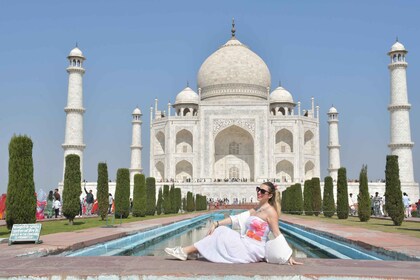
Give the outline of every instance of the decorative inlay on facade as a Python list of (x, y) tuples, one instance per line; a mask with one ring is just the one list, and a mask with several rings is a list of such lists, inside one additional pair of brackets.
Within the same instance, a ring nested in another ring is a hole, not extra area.
[(232, 95), (251, 96), (255, 96), (260, 97), (267, 100), (267, 88), (262, 86), (246, 84), (236, 83), (232, 84), (225, 84), (209, 86), (202, 88), (202, 100), (212, 97), (221, 96)]
[(214, 119), (213, 122), (213, 134), (214, 136), (218, 134), (223, 129), (232, 125), (236, 125), (246, 130), (252, 134), (253, 136), (255, 132), (255, 120), (253, 119)]

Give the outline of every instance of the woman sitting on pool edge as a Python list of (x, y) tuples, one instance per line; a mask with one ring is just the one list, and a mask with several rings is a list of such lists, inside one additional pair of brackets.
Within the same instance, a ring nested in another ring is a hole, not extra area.
[[(166, 248), (165, 252), (183, 261), (187, 260), (188, 255), (199, 252), (203, 257), (209, 261), (217, 263), (250, 263), (263, 261), (266, 258), (270, 262), (282, 263), (286, 262), (290, 265), (303, 264), (294, 260), (291, 255), (292, 251), (283, 237), (280, 232), (278, 224), (280, 209), (280, 194), (271, 182), (265, 182), (256, 188), (257, 194), (258, 206), (240, 214), (223, 219), (212, 224), (207, 236), (192, 245), (185, 247)], [(276, 260), (272, 261), (266, 257), (266, 246), (270, 229), (274, 236), (282, 245), (273, 245), (278, 247), (267, 250), (273, 251), (279, 251), (278, 246), (282, 246), (287, 252), (283, 252), (283, 260), (279, 261)], [(241, 233), (226, 227), (231, 224), (241, 226)]]

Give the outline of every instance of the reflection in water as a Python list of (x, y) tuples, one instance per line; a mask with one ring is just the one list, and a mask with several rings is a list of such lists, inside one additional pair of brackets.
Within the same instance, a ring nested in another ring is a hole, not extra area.
[[(171, 236), (164, 239), (161, 239), (156, 241), (134, 249), (131, 251), (126, 253), (125, 255), (140, 256), (168, 256), (164, 251), (164, 248), (169, 247), (182, 246), (186, 246), (190, 245), (206, 236), (207, 233), (213, 220), (208, 220), (202, 222), (194, 228), (186, 229)], [(324, 251), (304, 243), (303, 242), (285, 234), (286, 238), (294, 252), (294, 256), (298, 258), (333, 258)]]

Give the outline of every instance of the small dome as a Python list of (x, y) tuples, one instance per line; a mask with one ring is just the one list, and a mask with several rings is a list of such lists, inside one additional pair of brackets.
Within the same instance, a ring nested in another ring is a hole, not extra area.
[(69, 57), (74, 57), (72, 56), (80, 57), (84, 57), (82, 52), (78, 47), (74, 47), (76, 48), (72, 49), (69, 55)]
[(391, 48), (391, 52), (400, 51), (406, 51), (405, 47), (404, 46), (404, 45), (397, 41), (397, 42), (394, 43)]
[(141, 110), (137, 107), (136, 107), (133, 112), (132, 115), (142, 115), (142, 114)]
[(329, 113), (330, 114), (334, 114), (338, 113), (338, 112), (336, 108), (332, 106), (329, 110), (328, 114)]
[(193, 91), (190, 87), (187, 87), (184, 89), (176, 96), (175, 105), (182, 104), (189, 104), (193, 103), (194, 104), (198, 104), (199, 100), (199, 97), (197, 93)]
[(290, 103), (294, 104), (293, 98), (290, 92), (283, 88), (284, 87), (279, 86), (271, 93), (270, 98), (270, 103)]

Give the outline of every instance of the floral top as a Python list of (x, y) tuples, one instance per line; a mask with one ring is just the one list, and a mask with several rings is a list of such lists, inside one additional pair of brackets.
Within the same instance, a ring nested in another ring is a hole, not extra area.
[(262, 219), (256, 216), (251, 216), (247, 219), (246, 224), (247, 231), (246, 232), (246, 236), (255, 240), (260, 241), (266, 242), (268, 238), (268, 234), (270, 230), (268, 223)]

